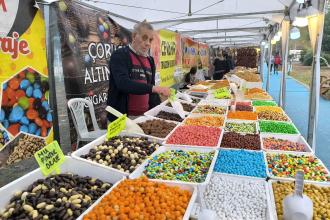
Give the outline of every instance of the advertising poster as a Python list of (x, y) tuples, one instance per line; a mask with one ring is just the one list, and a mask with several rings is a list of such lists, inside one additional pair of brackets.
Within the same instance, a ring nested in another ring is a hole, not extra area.
[(198, 43), (189, 38), (182, 38), (183, 55), (183, 59), (182, 64), (184, 69), (189, 69), (193, 66), (197, 66), (198, 52)]
[[(74, 98), (84, 98), (91, 101), (94, 106), (96, 118), (100, 128), (105, 129), (107, 125), (107, 114), (105, 110), (106, 106), (109, 86), (109, 81), (110, 71), (108, 65), (111, 55), (118, 47), (128, 44), (131, 40), (131, 32), (115, 23), (106, 13), (95, 10), (79, 4), (78, 2), (65, 0), (56, 3), (58, 15), (58, 20), (62, 44), (62, 62), (66, 95), (67, 100)], [(74, 143), (76, 139), (76, 131), (70, 118), (70, 129), (71, 143)], [(88, 128), (92, 129), (92, 122), (89, 114), (85, 111), (85, 117)]]
[[(35, 5), (35, 1), (27, 0), (6, 0), (0, 2), (0, 97), (1, 101), (0, 112), (0, 168), (6, 167), (12, 165), (16, 166), (17, 163), (32, 157), (34, 153), (53, 140), (52, 111), (49, 104), (49, 92), (48, 69), (46, 55), (46, 39), (45, 24), (42, 13)], [(20, 169), (17, 167), (16, 172)]]
[(159, 32), (160, 40), (160, 85), (163, 86), (171, 86), (175, 84), (174, 75), (176, 64), (176, 33), (171, 31), (164, 30), (160, 30)]
[(199, 59), (201, 63), (203, 69), (206, 68), (208, 68), (209, 64), (209, 48), (207, 44), (199, 43)]

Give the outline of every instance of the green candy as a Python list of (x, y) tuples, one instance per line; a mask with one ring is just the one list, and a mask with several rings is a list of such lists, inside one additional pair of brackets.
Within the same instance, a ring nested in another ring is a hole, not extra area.
[(18, 105), (24, 109), (24, 110), (28, 109), (30, 104), (29, 105), (29, 100), (25, 95), (24, 97), (20, 97), (18, 101)]
[(225, 130), (227, 131), (243, 133), (256, 133), (256, 124), (254, 123), (241, 123), (227, 122), (225, 126)]
[(269, 133), (273, 133), (292, 134), (298, 134), (298, 133), (297, 129), (292, 125), (294, 124), (283, 122), (264, 121), (260, 121), (259, 123), (260, 131), (262, 132)]
[(267, 101), (255, 100), (257, 101), (253, 101), (252, 104), (254, 106), (277, 106), (276, 102), (272, 101)]
[(32, 73), (28, 72), (26, 75), (26, 78), (32, 85), (35, 81), (35, 75)]

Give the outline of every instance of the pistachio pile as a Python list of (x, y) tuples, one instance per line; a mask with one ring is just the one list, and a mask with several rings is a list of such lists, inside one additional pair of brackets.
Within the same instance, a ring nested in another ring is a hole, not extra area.
[(42, 139), (27, 135), (23, 135), (23, 137), (19, 139), (19, 140), (16, 146), (15, 145), (13, 151), (9, 156), (9, 157), (6, 162), (7, 165), (9, 165), (20, 161), (28, 158), (33, 157), (34, 153), (41, 149), (42, 148), (46, 145), (45, 141)]
[(65, 220), (72, 220), (78, 217), (92, 204), (109, 189), (111, 185), (100, 180), (89, 177), (83, 177), (78, 175), (68, 174), (51, 175), (45, 179), (40, 179), (31, 184), (26, 190), (16, 192), (5, 209), (0, 215), (0, 219), (9, 220), (24, 219), (47, 220), (56, 220), (60, 219)]
[(119, 136), (113, 138), (94, 148), (90, 150), (88, 154), (80, 156), (83, 158), (97, 163), (117, 169), (123, 172), (130, 173), (134, 171), (137, 166), (138, 166), (161, 145), (157, 143), (152, 142), (147, 139), (148, 138), (140, 137)]

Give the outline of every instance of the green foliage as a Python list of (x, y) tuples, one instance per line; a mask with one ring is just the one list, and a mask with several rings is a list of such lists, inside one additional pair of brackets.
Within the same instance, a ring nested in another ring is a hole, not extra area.
[[(309, 50), (304, 54), (305, 55), (301, 57), (303, 57), (303, 61), (302, 62), (304, 66), (311, 66), (313, 61), (313, 57), (312, 52), (313, 51)], [(330, 54), (325, 53), (321, 53), (321, 57), (325, 58), (326, 59), (329, 64), (330, 62)], [(322, 58), (320, 61), (321, 66), (326, 66), (326, 64), (324, 60)]]
[(322, 51), (324, 52), (328, 52), (329, 54), (330, 50), (330, 15), (328, 12), (325, 16), (324, 26), (324, 30), (322, 44)]

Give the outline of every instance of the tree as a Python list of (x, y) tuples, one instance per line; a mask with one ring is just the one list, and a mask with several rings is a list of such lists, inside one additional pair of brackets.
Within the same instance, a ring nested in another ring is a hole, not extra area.
[(322, 51), (328, 53), (330, 53), (330, 15), (328, 12), (325, 16), (324, 25), (324, 30), (322, 44)]

